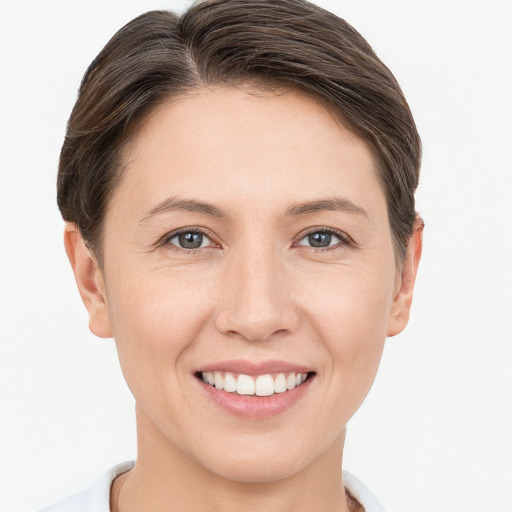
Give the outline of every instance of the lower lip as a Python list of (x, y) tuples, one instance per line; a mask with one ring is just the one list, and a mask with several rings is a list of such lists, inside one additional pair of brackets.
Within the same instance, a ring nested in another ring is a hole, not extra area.
[(263, 419), (272, 417), (282, 413), (294, 405), (302, 398), (309, 388), (314, 377), (310, 375), (305, 382), (291, 390), (281, 393), (274, 393), (273, 395), (264, 397), (256, 396), (240, 395), (220, 390), (196, 378), (206, 396), (231, 414), (249, 419)]

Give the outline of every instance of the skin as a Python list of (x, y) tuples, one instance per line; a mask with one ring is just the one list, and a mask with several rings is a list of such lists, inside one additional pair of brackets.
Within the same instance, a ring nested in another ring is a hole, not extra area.
[[(182, 511), (342, 511), (358, 509), (343, 490), (341, 470), (346, 424), (361, 404), (374, 381), (386, 337), (399, 333), (407, 323), (421, 247), (421, 230), (414, 231), (402, 269), (395, 260), (384, 193), (377, 179), (375, 162), (368, 147), (313, 100), (299, 92), (256, 93), (247, 87), (200, 89), (151, 113), (125, 152), (126, 171), (106, 214), (101, 269), (73, 224), (66, 226), (65, 244), (84, 303), (89, 311), (91, 330), (100, 337), (115, 336), (121, 367), (137, 404), (138, 456), (135, 468), (115, 481), (112, 491), (112, 510), (120, 512), (177, 510)], [(303, 398), (277, 417), (257, 420), (233, 416), (204, 396), (193, 373), (203, 365), (231, 359), (258, 361), (277, 359), (305, 365), (317, 372)], [(201, 229), (207, 234), (200, 250), (182, 249), (173, 233), (180, 228)], [(221, 211), (222, 216), (186, 209), (164, 209), (167, 199), (202, 201)], [(327, 248), (311, 248), (307, 234), (327, 228), (337, 231)], [(298, 212), (297, 204), (344, 198), (345, 208), (335, 210), (319, 207)]]

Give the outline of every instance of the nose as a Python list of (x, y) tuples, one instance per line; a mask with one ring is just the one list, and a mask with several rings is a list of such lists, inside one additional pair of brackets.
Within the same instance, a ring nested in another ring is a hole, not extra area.
[(242, 254), (233, 257), (226, 266), (226, 271), (223, 277), (223, 288), (220, 298), (220, 304), (216, 318), (216, 327), (223, 334), (253, 342), (264, 341), (295, 331), (299, 324), (300, 317), (292, 296), (292, 287), (291, 272), (272, 250), (260, 251), (247, 250)]

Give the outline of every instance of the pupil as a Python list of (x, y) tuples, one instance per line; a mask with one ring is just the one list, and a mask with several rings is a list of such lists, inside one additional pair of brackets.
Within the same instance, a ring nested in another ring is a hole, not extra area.
[(316, 247), (326, 247), (330, 245), (332, 236), (330, 233), (324, 233), (318, 232), (309, 235), (308, 240), (311, 246)]
[(203, 236), (201, 233), (187, 232), (189, 233), (183, 233), (178, 236), (181, 247), (193, 249), (200, 248), (202, 244), (202, 240)]

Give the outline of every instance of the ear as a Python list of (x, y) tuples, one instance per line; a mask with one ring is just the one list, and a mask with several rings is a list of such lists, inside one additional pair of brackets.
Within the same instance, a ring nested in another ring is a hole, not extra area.
[(89, 328), (96, 335), (103, 338), (112, 337), (112, 328), (111, 328), (104, 282), (101, 270), (95, 257), (88, 248), (85, 243), (80, 232), (75, 224), (71, 223), (66, 223), (64, 238), (65, 247), (67, 255), (72, 267), (81, 298), (89, 313)]
[(422, 251), (424, 222), (418, 214), (415, 221), (414, 230), (409, 242), (406, 256), (401, 274), (398, 278), (397, 285), (395, 289), (395, 296), (393, 300), (387, 333), (388, 337), (394, 336), (401, 332), (406, 326), (409, 320), (410, 309), (412, 304), (414, 286)]

